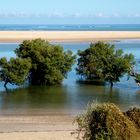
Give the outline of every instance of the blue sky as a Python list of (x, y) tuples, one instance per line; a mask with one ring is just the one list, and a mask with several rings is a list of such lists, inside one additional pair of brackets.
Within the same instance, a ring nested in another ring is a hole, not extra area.
[(140, 0), (2, 0), (0, 3), (0, 24), (5, 24), (3, 23), (12, 24), (109, 24), (116, 24), (120, 23), (121, 24), (125, 23), (130, 24), (140, 24)]

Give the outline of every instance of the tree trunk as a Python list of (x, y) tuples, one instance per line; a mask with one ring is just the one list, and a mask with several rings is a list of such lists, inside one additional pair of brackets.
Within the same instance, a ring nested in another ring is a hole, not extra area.
[(4, 84), (5, 89), (7, 89), (7, 85), (8, 81), (6, 80)]
[(114, 81), (110, 80), (110, 85), (111, 89), (113, 86), (113, 82)]

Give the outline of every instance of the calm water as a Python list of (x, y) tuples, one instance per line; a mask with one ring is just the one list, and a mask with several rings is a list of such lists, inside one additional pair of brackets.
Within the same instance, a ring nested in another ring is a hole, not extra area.
[[(122, 109), (126, 109), (131, 106), (135, 105), (140, 106), (140, 87), (137, 86), (132, 78), (127, 82), (127, 77), (123, 77), (119, 83), (115, 84), (113, 90), (110, 89), (109, 85), (104, 86), (86, 85), (79, 85), (76, 81), (78, 77), (75, 72), (75, 65), (72, 71), (68, 74), (68, 79), (65, 79), (62, 85), (56, 86), (46, 86), (38, 87), (40, 86), (35, 86), (16, 88), (16, 86), (8, 85), (11, 90), (7, 92), (4, 90), (2, 81), (0, 84), (0, 115), (17, 114), (31, 115), (33, 114), (37, 115), (46, 114), (67, 114), (74, 115), (81, 112), (85, 107), (88, 102), (94, 100), (100, 102), (112, 102), (118, 105)], [(122, 48), (125, 53), (134, 53), (136, 61), (140, 61), (140, 40), (125, 40), (123, 41), (115, 43), (118, 48)], [(5, 56), (8, 58), (16, 56), (13, 51), (19, 44), (0, 44), (0, 57)], [(90, 43), (59, 43), (64, 46), (65, 50), (70, 49), (75, 53), (76, 53), (78, 49), (84, 49), (88, 47)], [(136, 66), (136, 70), (139, 71), (140, 67)]]
[(45, 31), (43, 30), (59, 31), (57, 30), (64, 31), (69, 31), (67, 30), (76, 31), (82, 31), (80, 30), (89, 31), (140, 31), (140, 24), (112, 24), (114, 25), (110, 24), (75, 24), (77, 25), (73, 24), (72, 25), (70, 24), (61, 24), (57, 25), (57, 24), (52, 25), (54, 24), (46, 25), (23, 25), (25, 24), (21, 25), (13, 25), (7, 24), (9, 25), (1, 24), (0, 25), (0, 30), (26, 30), (24, 31), (29, 30), (40, 30)]

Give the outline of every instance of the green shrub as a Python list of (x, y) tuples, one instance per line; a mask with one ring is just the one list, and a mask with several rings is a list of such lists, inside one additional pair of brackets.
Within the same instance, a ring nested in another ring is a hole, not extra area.
[(132, 108), (125, 112), (124, 115), (129, 118), (133, 123), (134, 121), (134, 123), (139, 130), (140, 128), (140, 109), (135, 107), (133, 108)]
[(89, 140), (131, 140), (133, 136), (136, 136), (136, 129), (133, 123), (126, 117), (124, 115), (116, 105), (110, 103), (98, 104), (93, 104), (93, 103), (89, 105), (86, 112), (76, 118), (76, 122), (78, 123), (78, 128), (76, 132), (78, 135), (78, 139)]

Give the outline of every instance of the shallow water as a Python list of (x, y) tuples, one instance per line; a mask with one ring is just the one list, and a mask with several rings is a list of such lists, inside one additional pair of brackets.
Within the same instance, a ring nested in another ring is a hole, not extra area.
[[(0, 83), (0, 114), (3, 115), (41, 115), (49, 115), (53, 114), (57, 115), (64, 114), (75, 115), (81, 112), (85, 107), (87, 103), (91, 101), (104, 102), (112, 102), (118, 105), (121, 109), (125, 110), (132, 106), (137, 105), (135, 106), (140, 106), (140, 86), (139, 88), (131, 77), (128, 82), (126, 76), (122, 78), (120, 82), (114, 85), (113, 89), (110, 89), (109, 85), (103, 86), (89, 85), (85, 85), (76, 83), (76, 79), (79, 79), (75, 72), (75, 65), (72, 71), (68, 74), (68, 78), (63, 81), (62, 85), (52, 86), (38, 86), (22, 87), (18, 88), (12, 85), (8, 85), (9, 90), (6, 92), (3, 86), (3, 82)], [(115, 42), (117, 49), (122, 48), (125, 53), (133, 53), (135, 56), (135, 58), (138, 62), (140, 59), (140, 40), (125, 40), (120, 42)], [(8, 58), (15, 57), (14, 50), (19, 44), (0, 44), (0, 57), (4, 56)], [(64, 50), (71, 49), (75, 54), (78, 49), (84, 49), (88, 47), (90, 43), (58, 43), (64, 46)], [(139, 71), (140, 67), (136, 66), (136, 70)]]

